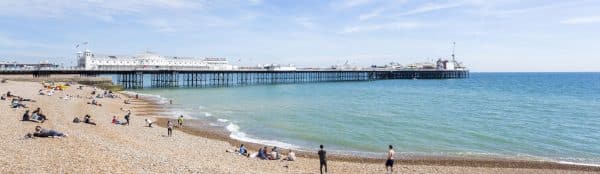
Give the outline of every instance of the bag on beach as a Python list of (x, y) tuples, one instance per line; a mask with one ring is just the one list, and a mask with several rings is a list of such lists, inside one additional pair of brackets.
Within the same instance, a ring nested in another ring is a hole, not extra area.
[(81, 122), (79, 118), (77, 117), (75, 117), (73, 121), (75, 123), (80, 123)]

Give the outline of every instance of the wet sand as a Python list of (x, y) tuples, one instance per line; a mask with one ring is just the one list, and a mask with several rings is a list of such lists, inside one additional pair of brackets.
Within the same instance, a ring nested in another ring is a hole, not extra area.
[[(175, 118), (164, 114), (162, 106), (147, 101), (132, 99), (132, 104), (123, 104), (123, 100), (128, 96), (121, 95), (121, 99), (97, 99), (104, 106), (100, 107), (87, 104), (92, 88), (86, 86), (82, 91), (72, 87), (51, 96), (38, 95), (37, 91), (43, 87), (37, 82), (10, 82), (0, 84), (0, 94), (9, 91), (16, 95), (37, 100), (37, 102), (24, 102), (32, 110), (39, 106), (50, 119), (44, 123), (24, 122), (19, 120), (26, 109), (10, 109), (8, 100), (0, 100), (0, 136), (3, 140), (0, 144), (0, 173), (318, 173), (318, 159), (314, 158), (314, 152), (302, 152), (296, 155), (300, 158), (293, 162), (275, 161), (265, 161), (246, 157), (224, 151), (235, 149), (241, 142), (228, 138), (227, 132), (209, 131), (194, 128), (208, 124), (198, 121), (186, 120), (186, 128), (176, 128), (172, 137), (166, 137), (167, 130), (163, 127), (167, 118)], [(563, 164), (548, 162), (475, 159), (454, 159), (438, 157), (426, 158), (407, 158), (399, 157), (395, 166), (396, 173), (600, 173), (600, 167), (595, 167)], [(383, 159), (377, 159), (334, 155), (329, 157), (329, 173), (385, 173)], [(36, 125), (64, 132), (70, 135), (66, 138), (56, 139), (49, 138), (23, 139), (24, 134), (32, 131)], [(132, 109), (133, 113), (131, 125), (127, 126), (110, 124), (113, 115), (122, 118), (126, 112), (119, 108)], [(81, 117), (86, 114), (91, 114), (98, 124), (97, 126), (71, 122), (75, 116)], [(144, 124), (147, 117), (158, 121), (157, 126), (150, 128)], [(60, 99), (67, 94), (84, 97), (66, 100)], [(255, 152), (260, 145), (245, 143), (250, 145), (251, 152)]]

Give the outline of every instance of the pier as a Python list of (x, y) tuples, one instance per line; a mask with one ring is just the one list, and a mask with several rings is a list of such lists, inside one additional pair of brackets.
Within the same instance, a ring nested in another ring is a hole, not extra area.
[(210, 87), (230, 87), (251, 85), (270, 84), (311, 83), (322, 82), (359, 81), (401, 79), (455, 79), (468, 78), (470, 74), (468, 70), (388, 70), (373, 69), (361, 70), (310, 69), (285, 71), (257, 69), (245, 70), (206, 70), (184, 69), (171, 70), (165, 69), (121, 69), (99, 70), (67, 69), (55, 69), (17, 70), (0, 70), (0, 75), (31, 75), (35, 78), (45, 78), (54, 75), (78, 75), (83, 77), (92, 76), (109, 76), (113, 77), (113, 81), (127, 89), (152, 88), (193, 87), (203, 88)]

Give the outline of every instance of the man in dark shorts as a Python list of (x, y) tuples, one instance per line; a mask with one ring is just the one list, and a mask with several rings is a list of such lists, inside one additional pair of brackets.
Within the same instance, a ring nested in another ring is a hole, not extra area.
[(126, 121), (126, 125), (129, 125), (130, 121), (130, 118), (131, 112), (129, 109), (128, 112), (124, 117)]
[(319, 149), (318, 154), (320, 161), (320, 173), (323, 174), (323, 167), (325, 167), (325, 173), (327, 173), (327, 165), (326, 156), (326, 152), (327, 151), (323, 150), (323, 145), (320, 145), (320, 151)]
[(389, 145), (389, 151), (388, 149), (387, 159), (385, 164), (386, 168), (386, 172), (388, 171), (392, 171), (389, 173), (393, 173), (394, 156), (395, 152), (392, 145)]

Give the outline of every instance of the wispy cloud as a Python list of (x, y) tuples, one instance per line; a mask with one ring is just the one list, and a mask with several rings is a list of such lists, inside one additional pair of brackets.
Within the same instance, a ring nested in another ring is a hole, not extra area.
[(368, 32), (382, 30), (393, 30), (406, 29), (410, 29), (419, 27), (424, 26), (424, 24), (416, 22), (393, 22), (391, 23), (373, 24), (352, 26), (344, 28), (341, 32), (338, 33), (343, 34), (345, 34), (361, 32)]
[(314, 29), (316, 26), (313, 21), (309, 18), (305, 17), (299, 17), (301, 18), (296, 18), (295, 22), (305, 28), (310, 29)]
[(380, 15), (384, 10), (383, 8), (379, 8), (377, 9), (376, 9), (372, 11), (367, 13), (361, 14), (358, 16), (358, 19), (362, 21), (364, 20), (368, 20), (369, 19), (374, 18)]
[(164, 19), (152, 19), (144, 21), (144, 25), (145, 24), (154, 28), (161, 32), (167, 32), (167, 33), (171, 32), (175, 32), (176, 30), (173, 25), (168, 22), (168, 20)]
[(441, 10), (453, 8), (458, 7), (465, 5), (465, 3), (460, 2), (456, 3), (427, 3), (416, 8), (399, 14), (402, 16), (419, 14), (426, 13)]
[(573, 18), (565, 19), (561, 21), (560, 22), (560, 23), (565, 24), (572, 24), (570, 25), (579, 24), (587, 24), (596, 23), (600, 23), (600, 16), (586, 16), (584, 17), (577, 17)]
[(343, 9), (357, 7), (363, 5), (368, 4), (374, 1), (372, 0), (337, 0), (339, 1), (334, 1), (332, 5), (334, 9)]
[(112, 1), (92, 0), (84, 1), (74, 0), (50, 1), (28, 0), (22, 0), (18, 1), (0, 1), (0, 16), (17, 16), (40, 17), (61, 17), (71, 15), (88, 15), (93, 16), (97, 14), (98, 18), (109, 19), (114, 15), (123, 14), (136, 14), (154, 12), (158, 10), (178, 10), (188, 8), (198, 8), (202, 6), (201, 1), (179, 0), (146, 0), (142, 1), (136, 0), (126, 0)]
[(248, 2), (252, 5), (259, 5), (263, 3), (263, 0), (248, 0)]

